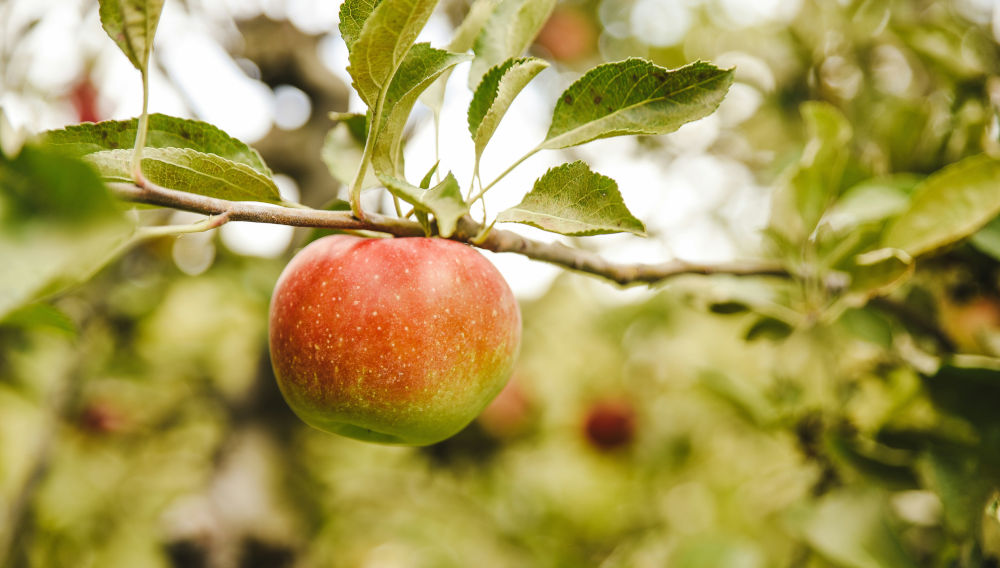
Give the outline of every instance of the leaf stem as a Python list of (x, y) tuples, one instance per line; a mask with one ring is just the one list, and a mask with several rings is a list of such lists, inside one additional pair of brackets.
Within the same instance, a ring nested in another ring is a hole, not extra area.
[(487, 191), (500, 181), (522, 163), (535, 154), (541, 149), (541, 145), (535, 147), (513, 163), (496, 178), (482, 189), (479, 193), (469, 200), (470, 205), (484, 196)]
[(148, 109), (149, 91), (148, 70), (144, 68), (141, 72), (143, 95), (142, 112), (138, 120), (137, 132), (131, 166), (133, 178), (137, 180), (142, 176), (141, 165), (142, 153), (146, 143), (148, 127)]
[(349, 198), (352, 213), (358, 220), (365, 220), (366, 216), (361, 206), (361, 194), (368, 167), (371, 161), (378, 129), (381, 121), (382, 109), (386, 93), (388, 87), (384, 87), (380, 90), (379, 97), (373, 110), (359, 167), (350, 189)]

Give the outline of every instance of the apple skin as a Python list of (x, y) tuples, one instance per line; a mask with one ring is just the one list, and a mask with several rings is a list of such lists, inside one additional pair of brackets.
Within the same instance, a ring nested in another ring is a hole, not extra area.
[(521, 318), (518, 304), (503, 277), (493, 265), (470, 246), (439, 238), (366, 238), (334, 234), (310, 243), (291, 260), (277, 281), (271, 302), (269, 330), (271, 360), (279, 387), (290, 407), (303, 421), (318, 429), (358, 439), (387, 444), (428, 445), (452, 436), (466, 426), (502, 390), (511, 375), (520, 346)]

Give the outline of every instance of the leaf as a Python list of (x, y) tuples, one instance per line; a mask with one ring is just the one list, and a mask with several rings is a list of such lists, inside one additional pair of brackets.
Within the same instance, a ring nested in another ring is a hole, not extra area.
[(1000, 213), (1000, 161), (985, 155), (975, 155), (948, 166), (930, 176), (915, 189), (909, 208), (889, 227), (883, 240), (883, 245), (904, 250), (912, 256), (920, 256), (956, 242), (974, 233)]
[(917, 566), (906, 552), (897, 534), (890, 525), (890, 514), (883, 495), (877, 491), (841, 490), (804, 506), (790, 522), (811, 547), (838, 566), (853, 568), (879, 568), (890, 566), (901, 568), (909, 568)]
[[(343, 185), (349, 187), (353, 181), (363, 156), (364, 138), (365, 133), (361, 131), (361, 140), (356, 136), (351, 123), (356, 121), (348, 119), (339, 122), (330, 129), (325, 138), (321, 151), (321, 158), (334, 178)], [(370, 167), (366, 172), (362, 190), (381, 185)], [(363, 125), (365, 120), (365, 115), (355, 115)]]
[(412, 185), (405, 181), (389, 176), (378, 176), (381, 181), (392, 194), (409, 203), (419, 210), (434, 215), (437, 222), (439, 235), (446, 238), (451, 236), (456, 229), (458, 220), (468, 213), (469, 205), (464, 202), (458, 183), (453, 174), (449, 172), (445, 179), (431, 189), (425, 190)]
[(165, 0), (100, 0), (100, 19), (106, 32), (137, 69), (146, 74), (154, 37), (163, 6)]
[[(149, 117), (149, 127), (145, 148), (187, 148), (204, 153), (214, 154), (232, 161), (244, 164), (269, 177), (272, 173), (256, 150), (239, 140), (230, 136), (220, 129), (208, 123), (152, 113)], [(138, 118), (128, 120), (108, 121), (97, 123), (86, 123), (69, 126), (63, 129), (47, 131), (41, 135), (41, 141), (75, 156), (80, 156), (104, 150), (130, 149), (134, 147)]]
[(385, 108), (379, 128), (372, 161), (376, 171), (398, 177), (402, 175), (402, 165), (401, 160), (403, 131), (412, 109), (422, 92), (428, 87), (443, 73), (458, 64), (469, 59), (470, 55), (454, 53), (433, 48), (428, 43), (422, 43), (413, 46), (393, 78), (385, 96)]
[(1000, 260), (1000, 217), (998, 217), (971, 236), (970, 242), (975, 248), (997, 260)]
[(827, 211), (823, 221), (839, 232), (851, 230), (861, 224), (879, 222), (902, 213), (908, 206), (913, 189), (921, 179), (911, 174), (896, 174), (866, 180), (847, 189)]
[(979, 532), (988, 499), (995, 489), (995, 477), (988, 475), (984, 472), (977, 452), (956, 448), (949, 448), (938, 446), (924, 453), (918, 460), (916, 470), (924, 485), (932, 490), (941, 500), (944, 524), (953, 533), (965, 538), (971, 537)]
[(0, 326), (27, 328), (37, 328), (42, 327), (54, 329), (74, 337), (77, 333), (76, 325), (66, 313), (47, 303), (37, 302), (16, 309), (0, 319)]
[(469, 107), (468, 116), (469, 129), (475, 144), (476, 156), (478, 160), (483, 151), (514, 99), (529, 82), (539, 73), (548, 67), (548, 63), (540, 59), (530, 58), (509, 59), (502, 64), (491, 68), (484, 76), (476, 90)]
[(118, 204), (94, 170), (80, 160), (43, 146), (25, 145), (16, 158), (0, 157), (0, 256), (3, 260), (3, 267), (0, 271), (0, 319), (14, 310), (42, 297), (59, 291), (96, 271), (131, 229), (121, 213)]
[(341, 6), (339, 13), (339, 29), (349, 51), (350, 51), (361, 34), (365, 21), (369, 18), (374, 10), (381, 0), (345, 0)]
[(367, 19), (350, 52), (348, 70), (354, 80), (353, 86), (370, 109), (375, 109), (383, 93), (393, 78), (436, 5), (438, 0), (381, 0)]
[(428, 189), (432, 180), (434, 174), (437, 170), (440, 164), (440, 160), (431, 167), (422, 179), (419, 186), (422, 189)]
[[(282, 200), (273, 179), (244, 164), (231, 161), (213, 154), (208, 154), (185, 148), (148, 148), (143, 151), (142, 168), (147, 178), (154, 183), (171, 189), (234, 201), (257, 201), (278, 203)], [(106, 180), (131, 182), (130, 172), (131, 150), (106, 150), (85, 155), (84, 159), (95, 166)]]
[(827, 209), (834, 201), (838, 193), (842, 176), (849, 154), (847, 146), (852, 134), (850, 125), (840, 111), (828, 103), (810, 102), (802, 105), (800, 111), (806, 124), (809, 140), (797, 164), (786, 171), (779, 182), (773, 201), (770, 228), (780, 234), (795, 246), (812, 235)]
[(849, 274), (851, 278), (848, 291), (851, 296), (851, 303), (858, 306), (863, 305), (869, 298), (887, 293), (910, 277), (914, 269), (913, 259), (904, 251), (898, 249), (882, 248), (853, 256), (848, 264), (837, 267)]
[(629, 232), (644, 236), (645, 229), (642, 223), (629, 212), (624, 203), (614, 180), (591, 171), (584, 162), (579, 161), (552, 168), (536, 181), (532, 190), (527, 194), (519, 205), (498, 213), (497, 222), (517, 222), (565, 235), (581, 236), (622, 232)]
[(623, 61), (600, 65), (589, 71), (562, 94), (555, 107), (551, 126), (541, 147), (548, 149), (566, 148), (601, 138), (623, 135), (653, 135), (671, 133), (684, 124), (711, 114), (720, 104), (733, 80), (733, 70), (721, 70), (709, 63), (696, 62), (674, 70), (669, 70), (642, 59), (632, 58)]
[[(474, 0), (465, 18), (455, 31), (453, 38), (447, 47), (448, 51), (456, 53), (465, 53), (471, 49), (476, 38), (480, 33), (484, 25), (498, 3), (498, 0)], [(447, 81), (451, 73), (451, 69), (444, 73), (420, 95), (420, 101), (430, 108), (435, 115), (439, 114), (443, 105)]]
[(550, 15), (557, 0), (502, 0), (492, 13), (475, 40), (473, 48), (475, 57), (470, 68), (468, 83), (470, 89), (474, 89), (488, 70), (508, 59), (522, 56), (528, 48)]

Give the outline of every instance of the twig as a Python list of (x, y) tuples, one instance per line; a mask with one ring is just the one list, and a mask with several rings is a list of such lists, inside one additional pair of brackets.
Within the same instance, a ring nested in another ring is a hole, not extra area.
[[(624, 264), (611, 262), (594, 253), (577, 249), (558, 243), (544, 243), (527, 238), (513, 232), (494, 228), (480, 242), (483, 226), (467, 216), (460, 220), (452, 240), (463, 242), (494, 252), (512, 252), (540, 261), (604, 278), (620, 285), (651, 284), (682, 275), (788, 276), (788, 272), (778, 264), (770, 261), (753, 261), (712, 264), (696, 264), (676, 260), (657, 264)], [(167, 207), (210, 215), (226, 215), (228, 221), (245, 221), (305, 227), (374, 231), (398, 237), (422, 237), (425, 233), (420, 224), (413, 221), (368, 213), (362, 221), (346, 211), (329, 211), (304, 208), (290, 208), (260, 203), (231, 201), (163, 188), (142, 178), (139, 185), (120, 183), (109, 184), (113, 191), (123, 200)]]

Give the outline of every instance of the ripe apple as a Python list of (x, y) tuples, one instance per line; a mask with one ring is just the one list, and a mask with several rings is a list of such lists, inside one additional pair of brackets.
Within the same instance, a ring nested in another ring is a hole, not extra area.
[(584, 423), (584, 433), (587, 440), (594, 448), (604, 451), (616, 450), (630, 445), (635, 436), (636, 426), (635, 412), (631, 403), (626, 400), (605, 400), (596, 402), (588, 409)]
[(334, 234), (310, 243), (292, 259), (277, 281), (270, 308), (270, 353), (278, 385), (290, 407), (307, 423), (319, 429), (363, 440), (391, 444), (424, 445), (438, 442), (460, 431), (501, 391), (511, 375), (520, 344), (521, 328), (520, 311), (512, 292), (497, 269), (472, 247), (440, 238), (402, 238), (374, 239)]

